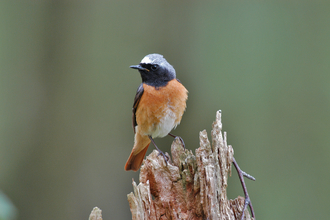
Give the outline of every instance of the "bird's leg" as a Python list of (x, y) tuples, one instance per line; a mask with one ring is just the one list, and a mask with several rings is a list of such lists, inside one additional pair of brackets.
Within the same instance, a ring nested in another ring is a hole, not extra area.
[(181, 142), (184, 149), (185, 149), (185, 144), (182, 138), (179, 136), (174, 135), (170, 133), (168, 133), (168, 135), (174, 138), (179, 138), (179, 139)]
[(167, 166), (167, 162), (169, 159), (157, 146), (154, 141), (152, 137), (150, 136), (148, 136), (151, 141), (154, 145), (156, 149), (157, 149), (159, 153), (158, 156), (161, 155), (162, 155), (166, 163)]
[(253, 218), (255, 219), (255, 215), (251, 201), (249, 197), (246, 185), (244, 181), (244, 177), (245, 177), (254, 181), (255, 181), (255, 178), (252, 176), (248, 174), (241, 170), (236, 161), (234, 157), (233, 159), (233, 163), (237, 171), (245, 196), (245, 199), (244, 206), (242, 211), (241, 220), (245, 219), (244, 218), (244, 212), (248, 205), (249, 205), (250, 210)]

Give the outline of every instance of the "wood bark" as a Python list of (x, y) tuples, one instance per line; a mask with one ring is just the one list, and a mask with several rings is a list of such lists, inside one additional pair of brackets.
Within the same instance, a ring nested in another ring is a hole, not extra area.
[[(208, 138), (205, 130), (199, 133), (200, 143), (200, 147), (196, 150), (194, 155), (191, 150), (184, 150), (179, 139), (175, 139), (171, 147), (171, 152), (172, 156), (166, 164), (163, 157), (158, 156), (158, 151), (154, 150), (145, 160), (140, 170), (139, 185), (133, 180), (133, 186), (134, 192), (128, 194), (128, 199), (133, 220), (153, 220), (157, 219), (162, 220), (169, 219), (188, 220), (202, 220), (206, 219), (213, 220), (232, 220), (240, 218), (244, 203), (244, 198), (240, 196), (233, 200), (228, 200), (227, 196), (228, 174), (231, 174), (231, 167), (234, 151), (231, 145), (227, 145), (226, 132), (222, 133), (221, 113), (219, 110), (216, 114), (216, 119), (213, 124), (211, 133), (212, 141), (212, 146)], [(244, 219), (252, 219), (246, 208)]]

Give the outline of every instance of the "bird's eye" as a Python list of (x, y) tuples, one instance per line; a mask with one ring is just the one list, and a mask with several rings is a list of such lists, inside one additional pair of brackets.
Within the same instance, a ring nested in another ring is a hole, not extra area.
[(152, 65), (151, 66), (151, 70), (155, 71), (156, 70), (157, 70), (159, 66), (156, 64)]

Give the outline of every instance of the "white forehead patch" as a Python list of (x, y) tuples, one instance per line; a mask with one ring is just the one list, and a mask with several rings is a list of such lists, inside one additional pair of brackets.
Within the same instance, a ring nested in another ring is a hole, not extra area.
[(141, 61), (141, 63), (145, 63), (148, 64), (149, 63), (150, 64), (154, 61), (152, 60), (147, 56), (145, 56)]

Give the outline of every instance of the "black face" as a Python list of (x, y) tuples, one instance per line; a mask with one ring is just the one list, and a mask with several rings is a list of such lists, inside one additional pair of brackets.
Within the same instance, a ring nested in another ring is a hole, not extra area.
[(155, 62), (151, 63), (141, 63), (138, 65), (130, 66), (131, 68), (138, 69), (141, 75), (142, 81), (144, 83), (152, 86), (159, 87), (166, 86), (169, 81), (173, 79), (175, 79), (175, 71), (171, 65), (167, 63), (167, 62), (163, 57), (160, 63), (159, 64)]

